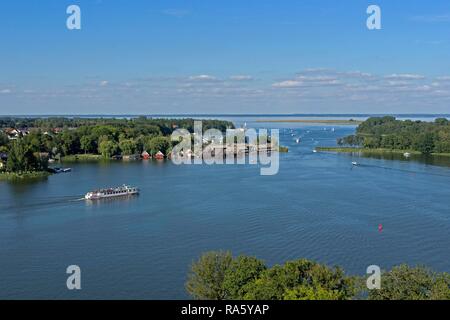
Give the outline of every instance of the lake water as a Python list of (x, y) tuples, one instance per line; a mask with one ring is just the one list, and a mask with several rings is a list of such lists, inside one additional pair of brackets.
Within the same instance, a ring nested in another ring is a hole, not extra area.
[[(279, 174), (272, 176), (261, 176), (258, 165), (192, 165), (176, 166), (169, 161), (90, 163), (71, 164), (72, 173), (51, 176), (47, 180), (31, 183), (0, 183), (0, 298), (102, 298), (173, 299), (187, 298), (184, 287), (189, 264), (203, 252), (220, 249), (257, 256), (271, 265), (302, 257), (344, 267), (348, 273), (363, 275), (368, 265), (375, 264), (385, 269), (401, 263), (426, 265), (438, 271), (450, 271), (450, 168), (447, 160), (440, 160), (441, 167), (429, 159), (381, 159), (343, 154), (311, 152), (318, 145), (335, 145), (336, 138), (352, 133), (355, 128), (347, 126), (331, 126), (288, 123), (256, 123), (251, 119), (233, 119), (238, 125), (245, 122), (250, 127), (281, 128), (281, 144), (289, 147), (289, 153), (281, 155)], [(120, 185), (125, 183), (141, 187), (140, 197), (91, 203), (79, 200), (87, 191), (100, 187)], [(66, 287), (66, 267), (75, 264), (82, 269), (82, 291), (69, 291)], [(303, 139), (299, 145), (290, 134), (290, 128)], [(362, 165), (352, 168), (351, 161), (357, 161)], [(383, 232), (378, 231), (378, 224), (383, 224)]]

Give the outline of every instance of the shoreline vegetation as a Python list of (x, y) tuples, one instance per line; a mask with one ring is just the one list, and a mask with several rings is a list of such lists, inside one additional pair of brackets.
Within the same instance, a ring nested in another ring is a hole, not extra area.
[[(163, 159), (169, 157), (173, 147), (178, 141), (171, 141), (171, 134), (178, 129), (184, 129), (190, 132), (194, 132), (194, 119), (190, 118), (181, 119), (149, 118), (142, 116), (134, 119), (100, 118), (66, 118), (62, 117), (46, 118), (20, 118), (8, 117), (0, 118), (0, 179), (4, 180), (19, 179), (26, 179), (50, 175), (49, 162), (54, 162), (61, 159), (66, 162), (82, 160), (96, 161), (102, 159), (130, 158), (131, 159), (148, 158)], [(229, 129), (235, 129), (232, 122), (219, 120), (202, 120), (203, 130), (205, 131), (211, 128), (217, 129), (223, 132)]]
[[(231, 135), (240, 135), (245, 131), (236, 128), (232, 122), (223, 120), (195, 120), (191, 118), (176, 119), (162, 118), (150, 118), (142, 116), (133, 119), (111, 118), (67, 118), (63, 117), (45, 118), (0, 118), (0, 173), (4, 173), (3, 177), (27, 178), (31, 176), (49, 175), (53, 169), (48, 166), (55, 161), (68, 162), (84, 161), (156, 159), (160, 160), (171, 157), (173, 147), (180, 141), (172, 141), (171, 136), (175, 130), (182, 129), (190, 133), (194, 138), (194, 121), (202, 121), (203, 133), (210, 129), (215, 129), (223, 133), (227, 131)], [(212, 144), (216, 141), (204, 137), (202, 143), (205, 145)], [(279, 152), (289, 152), (287, 147), (279, 146)], [(267, 141), (277, 144), (267, 135)]]
[(362, 123), (363, 121), (359, 120), (347, 119), (349, 120), (335, 119), (316, 119), (318, 120), (312, 119), (259, 119), (255, 121), (257, 122), (278, 123), (301, 123), (322, 124), (326, 124), (347, 125), (357, 125)]
[(357, 128), (355, 134), (337, 139), (337, 147), (331, 147), (321, 146), (316, 148), (317, 151), (347, 152), (381, 154), (402, 154), (406, 156), (415, 155), (435, 156), (450, 157), (450, 121), (445, 118), (438, 118), (433, 122), (429, 122), (406, 120), (397, 120), (395, 117), (389, 116), (383, 117), (372, 117), (361, 123)]
[[(422, 153), (417, 151), (411, 150), (387, 149), (383, 148), (378, 148), (374, 149), (358, 147), (330, 147), (325, 146), (321, 147), (316, 147), (315, 149), (320, 152), (326, 152), (349, 153), (362, 153), (381, 154), (379, 155), (388, 154), (398, 154), (402, 155), (408, 153), (411, 155), (423, 155)], [(433, 156), (450, 157), (450, 153), (431, 153), (428, 155)]]
[(204, 253), (197, 261), (192, 263), (187, 278), (186, 289), (192, 298), (196, 299), (219, 300), (450, 300), (450, 274), (445, 272), (439, 273), (422, 266), (412, 267), (405, 264), (395, 266), (389, 271), (380, 270), (379, 289), (367, 289), (368, 277), (372, 286), (377, 281), (373, 274), (362, 276), (346, 274), (343, 269), (337, 266), (331, 267), (311, 260), (301, 259), (288, 261), (281, 265), (267, 266), (263, 261), (252, 256), (242, 255), (235, 257), (228, 251), (213, 251)]
[(60, 161), (63, 162), (70, 162), (87, 161), (96, 161), (109, 160), (102, 157), (102, 155), (92, 154), (77, 154), (73, 155), (69, 155), (61, 157)]
[(50, 176), (51, 174), (50, 172), (46, 171), (33, 171), (29, 172), (19, 172), (21, 173), (13, 172), (0, 172), (0, 181), (14, 181), (33, 180), (37, 180), (44, 179)]

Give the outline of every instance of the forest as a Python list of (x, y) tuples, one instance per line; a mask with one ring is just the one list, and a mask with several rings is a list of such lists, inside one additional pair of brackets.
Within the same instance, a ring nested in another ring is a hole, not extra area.
[(357, 134), (338, 139), (337, 143), (341, 146), (358, 146), (369, 149), (376, 149), (403, 150), (416, 151), (425, 154), (445, 154), (450, 153), (450, 121), (445, 118), (439, 118), (432, 122), (405, 120), (397, 120), (395, 117), (389, 116), (383, 117), (373, 117), (369, 118), (358, 126), (356, 133)]
[[(121, 156), (139, 154), (146, 150), (151, 156), (160, 151), (164, 154), (168, 154), (171, 150), (173, 145), (170, 136), (175, 129), (182, 128), (192, 132), (194, 127), (194, 119), (155, 119), (144, 117), (129, 119), (101, 118), (0, 118), (0, 153), (6, 162), (1, 169), (8, 172), (23, 172), (42, 171), (46, 169), (49, 158), (61, 158), (73, 155), (83, 154), (98, 155), (106, 159), (117, 155)], [(231, 122), (216, 120), (202, 120), (204, 130), (215, 128), (223, 131), (234, 126)]]

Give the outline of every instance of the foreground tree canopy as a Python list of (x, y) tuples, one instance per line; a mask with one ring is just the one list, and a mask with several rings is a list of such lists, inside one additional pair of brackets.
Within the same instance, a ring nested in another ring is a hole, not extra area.
[(450, 299), (450, 275), (446, 273), (435, 273), (424, 267), (410, 267), (406, 265), (395, 267), (390, 271), (381, 274), (381, 290), (368, 290), (365, 286), (366, 281), (364, 277), (346, 275), (340, 267), (331, 267), (308, 260), (302, 259), (287, 262), (283, 265), (268, 267), (258, 258), (242, 255), (234, 258), (230, 252), (213, 251), (203, 254), (191, 267), (186, 284), (187, 292), (195, 299), (230, 300), (339, 300), (360, 299), (383, 300), (421, 300)]
[(439, 153), (450, 153), (450, 121), (444, 118), (438, 118), (433, 122), (415, 121), (407, 120), (401, 121), (389, 115), (384, 117), (373, 117), (368, 119), (359, 125), (355, 135), (351, 135), (338, 140), (339, 145), (361, 146), (370, 149), (379, 148), (418, 151), (424, 154)]

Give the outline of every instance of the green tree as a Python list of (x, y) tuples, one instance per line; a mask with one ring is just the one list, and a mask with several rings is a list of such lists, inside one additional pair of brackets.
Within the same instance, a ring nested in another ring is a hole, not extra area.
[(61, 135), (60, 139), (61, 149), (64, 155), (69, 155), (78, 153), (79, 147), (79, 140), (75, 133), (67, 131), (64, 131)]
[(419, 151), (424, 154), (429, 154), (433, 152), (434, 148), (434, 138), (432, 133), (428, 132), (426, 133), (420, 134), (415, 141), (414, 144), (415, 149)]
[(435, 143), (435, 151), (438, 153), (450, 153), (450, 129), (449, 129), (445, 131), (443, 130), (438, 133), (438, 135), (437, 139)]
[(442, 299), (450, 299), (450, 278), (448, 274), (437, 274), (424, 267), (410, 267), (406, 265), (401, 265), (393, 268), (391, 271), (383, 273), (381, 279), (381, 290), (370, 290), (368, 296), (369, 299), (374, 300), (419, 300)]
[(20, 140), (16, 140), (12, 143), (9, 151), (8, 158), (6, 166), (8, 171), (13, 172), (18, 172), (31, 171), (35, 170), (38, 166), (37, 160), (34, 155), (30, 147), (21, 139)]
[(9, 144), (9, 140), (8, 136), (4, 133), (0, 131), (0, 146), (5, 146)]
[(287, 289), (284, 295), (284, 300), (340, 300), (345, 298), (338, 290), (326, 289), (319, 285), (315, 286), (310, 286), (300, 285), (293, 289)]
[(283, 270), (281, 266), (277, 265), (273, 267), (262, 272), (259, 278), (254, 281), (247, 284), (242, 290), (245, 291), (244, 298), (246, 300), (282, 300), (286, 291), (285, 284), (281, 281)]
[(121, 150), (123, 155), (131, 155), (135, 153), (137, 149), (137, 144), (135, 140), (131, 139), (123, 139), (119, 141), (119, 146)]
[(226, 272), (223, 284), (224, 289), (227, 294), (227, 299), (243, 299), (246, 293), (245, 286), (246, 285), (256, 280), (263, 271), (266, 270), (266, 267), (262, 261), (254, 257), (250, 257), (242, 255), (234, 259), (231, 264), (229, 268)]
[(227, 293), (224, 288), (223, 284), (227, 270), (229, 269), (233, 259), (231, 253), (219, 251), (220, 252), (208, 252), (202, 255), (198, 261), (192, 264), (186, 284), (186, 288), (188, 292), (194, 299), (222, 300), (227, 298)]
[(449, 125), (449, 123), (450, 123), (448, 119), (444, 118), (437, 118), (436, 120), (435, 118), (435, 123), (438, 125), (443, 125), (441, 126)]
[(100, 142), (98, 150), (101, 155), (106, 159), (110, 158), (114, 155), (117, 154), (119, 148), (116, 142), (107, 140), (104, 140)]
[(87, 135), (80, 137), (80, 146), (81, 150), (83, 150), (85, 154), (88, 153), (89, 153), (93, 150), (94, 146), (94, 141), (92, 137), (88, 135)]
[(332, 268), (304, 259), (286, 262), (283, 266), (275, 266), (262, 273), (261, 277), (254, 282), (249, 284), (246, 289), (245, 299), (267, 300), (274, 299), (279, 300), (294, 296), (298, 297), (302, 297), (308, 293), (310, 296), (314, 294), (318, 297), (324, 296), (326, 291), (328, 295), (341, 299), (350, 299), (356, 294), (354, 279), (345, 275), (341, 268)]
[(162, 137), (158, 136), (158, 137), (149, 138), (145, 144), (145, 147), (148, 152), (153, 155), (160, 151), (165, 154), (167, 154), (167, 150), (171, 147), (171, 143), (170, 138), (166, 137)]

